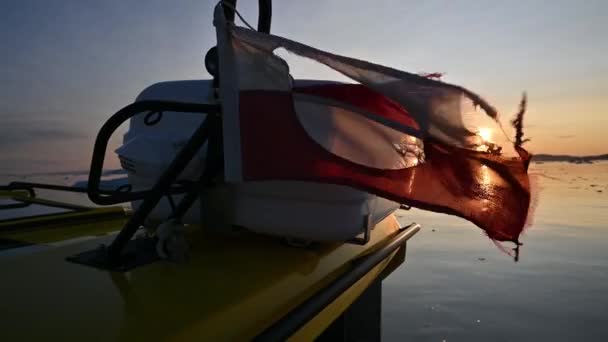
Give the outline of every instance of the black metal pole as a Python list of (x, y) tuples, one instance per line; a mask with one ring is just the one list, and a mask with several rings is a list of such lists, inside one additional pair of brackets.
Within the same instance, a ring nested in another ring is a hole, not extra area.
[(234, 9), (235, 9), (237, 4), (237, 0), (224, 0), (222, 1), (228, 5), (229, 6), (223, 6), (224, 10), (224, 17), (225, 15), (227, 21), (232, 22), (234, 22), (235, 17), (235, 13)]
[(142, 199), (151, 195), (148, 190), (127, 193), (113, 192), (108, 193), (100, 190), (101, 179), (106, 150), (109, 140), (116, 129), (123, 123), (132, 117), (145, 111), (164, 112), (215, 114), (220, 112), (220, 106), (216, 104), (184, 103), (179, 102), (147, 100), (133, 103), (120, 110), (108, 119), (108, 121), (103, 125), (98, 134), (95, 142), (89, 175), (87, 191), (90, 200), (96, 204), (107, 205)]
[(200, 195), (201, 191), (211, 186), (213, 182), (213, 178), (222, 170), (223, 162), (222, 124), (221, 117), (216, 115), (209, 115), (206, 119), (210, 127), (210, 131), (207, 143), (207, 152), (206, 156), (205, 167), (197, 183), (193, 184), (191, 188), (183, 197), (173, 212), (170, 218), (174, 218), (180, 220)]
[(258, 0), (259, 9), (258, 24), (257, 31), (265, 33), (270, 33), (271, 26), (272, 10), (272, 0)]
[(179, 152), (175, 158), (159, 178), (147, 197), (143, 201), (108, 248), (108, 255), (110, 263), (119, 263), (122, 252), (125, 246), (142, 224), (146, 218), (170, 188), (172, 184), (202, 146), (207, 140), (210, 130), (209, 119), (205, 120), (194, 133), (186, 144)]
[(87, 193), (87, 188), (82, 188), (70, 186), (57, 185), (53, 184), (36, 183), (24, 182), (11, 182), (8, 187), (9, 188), (18, 189), (22, 189), (26, 190), (29, 188), (35, 188), (51, 190), (71, 192), (82, 193)]
[(403, 228), (388, 244), (379, 250), (367, 256), (346, 273), (337, 279), (325, 288), (321, 290), (282, 318), (255, 338), (254, 341), (285, 341), (344, 292), (359, 280), (373, 268), (393, 252), (403, 245), (406, 241), (419, 231), (420, 225), (413, 223), (408, 226)]

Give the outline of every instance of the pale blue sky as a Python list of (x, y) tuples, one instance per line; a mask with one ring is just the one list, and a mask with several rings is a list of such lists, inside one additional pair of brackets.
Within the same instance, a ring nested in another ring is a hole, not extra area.
[[(485, 96), (509, 117), (515, 109), (522, 91), (527, 89), (530, 99), (528, 134), (534, 139), (529, 148), (536, 152), (587, 154), (608, 152), (608, 99), (608, 19), (608, 1), (344, 1), (274, 1), (272, 32), (326, 50), (414, 72), (439, 71), (447, 73), (445, 80), (463, 85)], [(62, 169), (88, 166), (94, 136), (102, 123), (115, 111), (130, 103), (143, 88), (157, 81), (207, 78), (203, 63), (204, 52), (216, 42), (211, 19), (215, 1), (75, 1), (17, 1), (2, 4), (0, 15), (0, 35), (3, 46), (0, 67), (0, 171), (20, 167)], [(296, 63), (293, 68), (296, 77), (333, 78), (333, 74), (310, 63)], [(257, 0), (239, 0), (238, 9), (255, 25), (257, 15)], [(27, 163), (39, 158), (39, 167)]]

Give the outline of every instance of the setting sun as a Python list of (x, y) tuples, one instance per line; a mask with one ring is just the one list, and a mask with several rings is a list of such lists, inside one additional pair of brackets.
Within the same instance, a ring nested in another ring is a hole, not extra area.
[(490, 139), (492, 135), (491, 129), (487, 128), (479, 128), (478, 134), (483, 140), (484, 141), (490, 141)]

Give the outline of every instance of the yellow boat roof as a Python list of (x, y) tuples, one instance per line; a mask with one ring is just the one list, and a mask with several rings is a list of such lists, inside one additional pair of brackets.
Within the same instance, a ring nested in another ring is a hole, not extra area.
[[(0, 322), (0, 340), (156, 340), (250, 340), (351, 268), (361, 257), (379, 249), (398, 233), (400, 227), (394, 216), (389, 216), (372, 230), (370, 241), (365, 245), (336, 243), (319, 245), (309, 248), (295, 248), (287, 245), (280, 239), (244, 232), (233, 234), (204, 233), (198, 228), (188, 234), (191, 253), (189, 261), (184, 263), (157, 261), (123, 273), (106, 271), (68, 262), (65, 258), (110, 242), (126, 218), (119, 207), (50, 216), (55, 224), (40, 230), (7, 231), (0, 223), (0, 237), (23, 241), (33, 245), (0, 251), (2, 318)], [(294, 334), (292, 340), (308, 340), (317, 336), (336, 318), (374, 281), (388, 273), (402, 262), (405, 254), (403, 248), (387, 257)], [(85, 215), (89, 220), (67, 220), (61, 225), (61, 216)]]

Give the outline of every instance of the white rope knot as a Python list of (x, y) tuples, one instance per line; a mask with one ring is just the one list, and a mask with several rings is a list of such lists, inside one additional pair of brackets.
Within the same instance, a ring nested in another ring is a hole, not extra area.
[(158, 240), (156, 247), (157, 254), (163, 259), (179, 262), (184, 262), (188, 259), (189, 253), (189, 246), (184, 234), (185, 226), (182, 224), (174, 220), (169, 220), (164, 222), (157, 228), (156, 233)]

